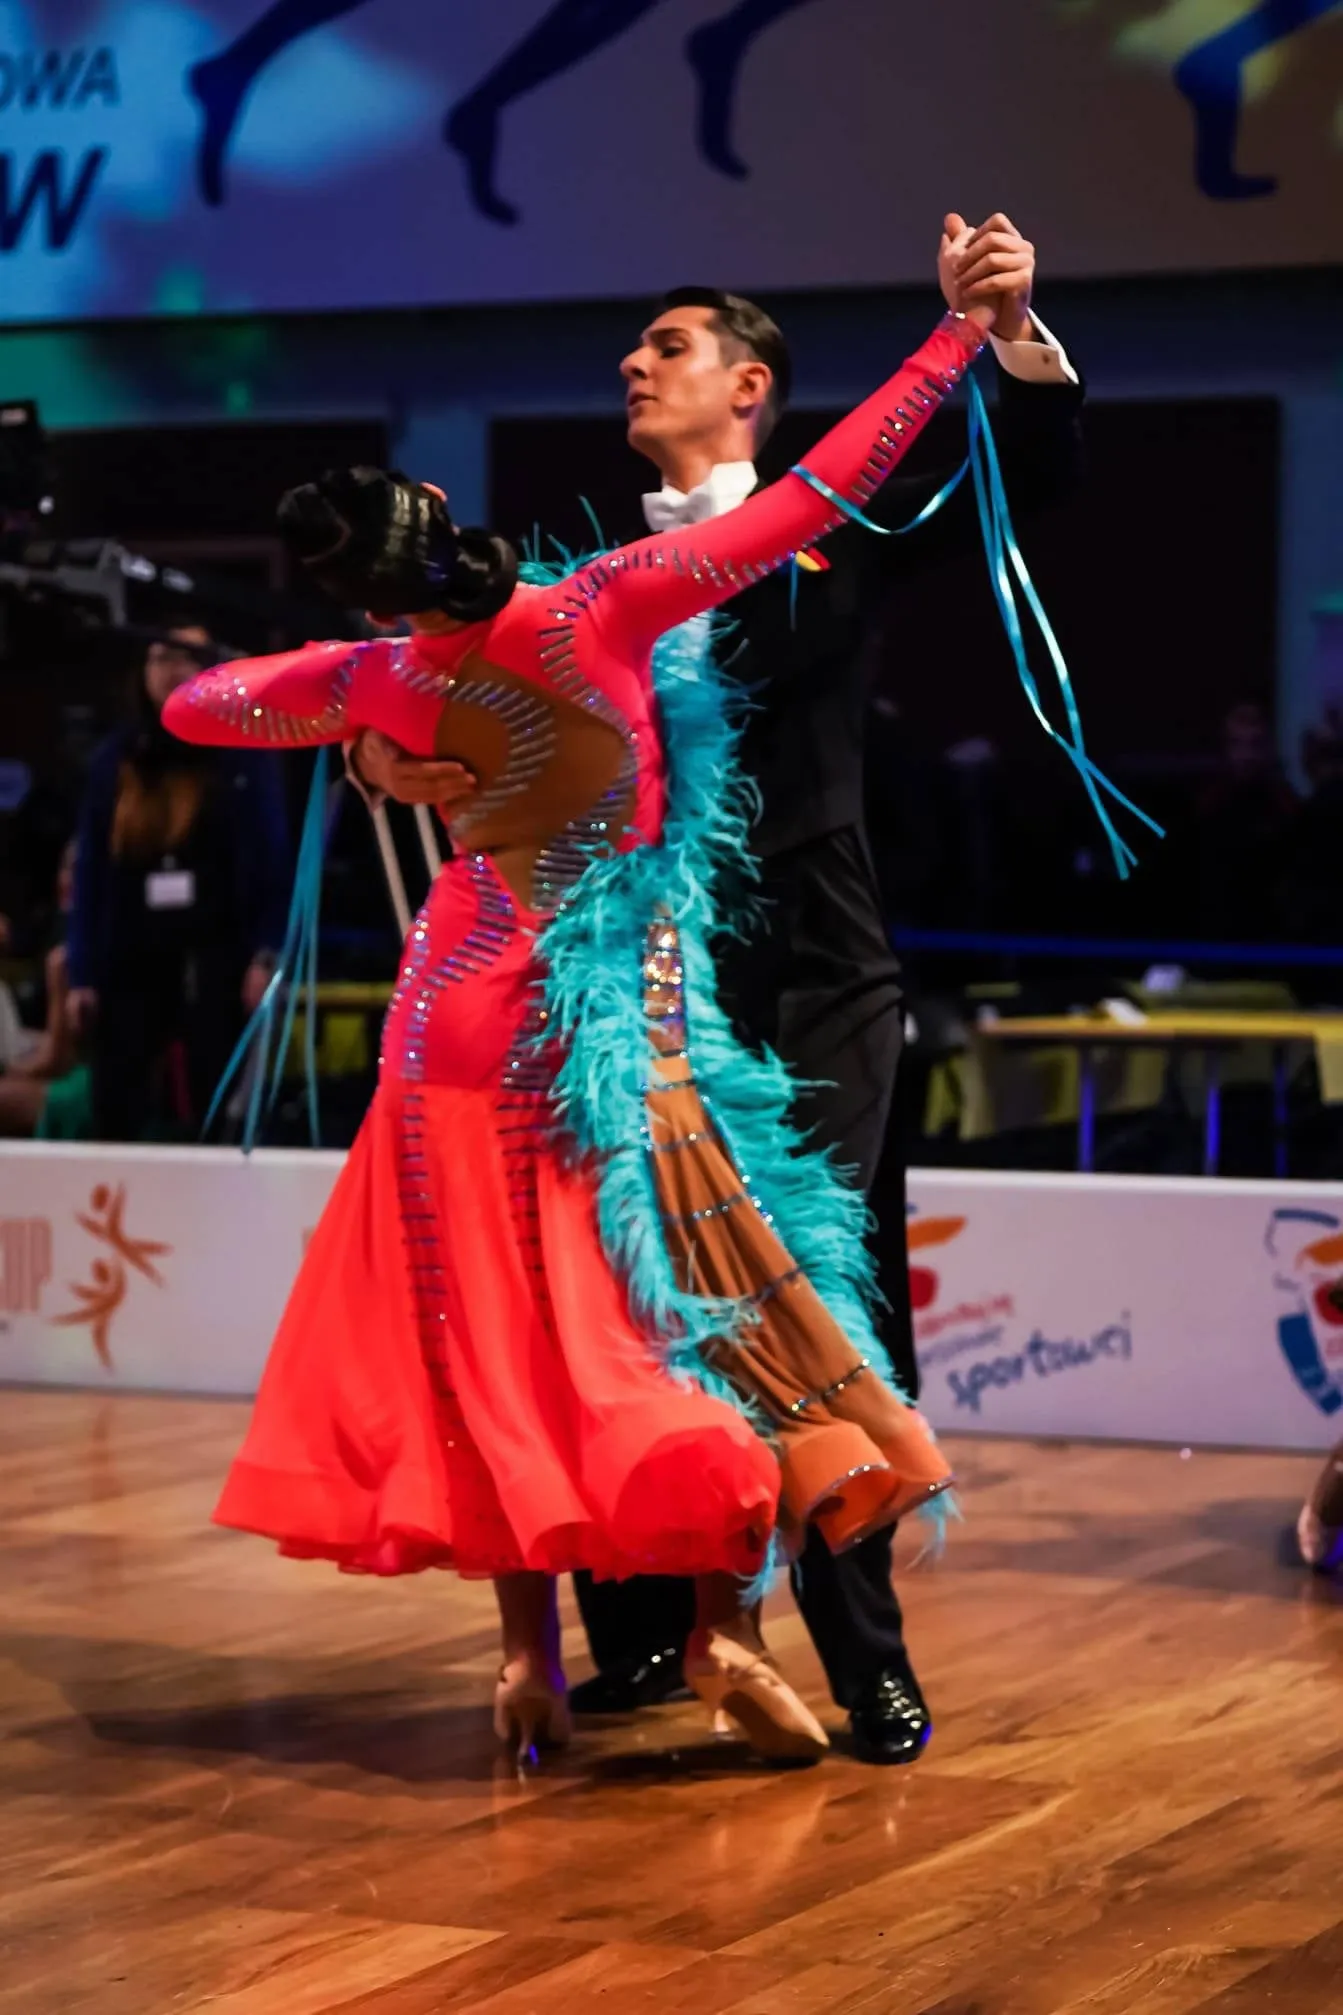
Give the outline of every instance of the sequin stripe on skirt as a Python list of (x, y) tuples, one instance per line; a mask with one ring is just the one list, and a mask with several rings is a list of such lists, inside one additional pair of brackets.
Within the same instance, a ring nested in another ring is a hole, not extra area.
[(647, 936), (644, 965), (645, 1011), (650, 1033), (650, 1075), (646, 1097), (650, 1154), (666, 1242), (682, 1287), (697, 1293), (752, 1303), (757, 1318), (735, 1343), (720, 1345), (716, 1364), (744, 1396), (764, 1410), (778, 1439), (785, 1508), (794, 1523), (817, 1519), (833, 1549), (849, 1545), (950, 1484), (950, 1470), (918, 1414), (901, 1401), (863, 1359), (785, 1247), (744, 1172), (735, 1167), (714, 1124), (704, 1088), (696, 1080), (686, 1016), (681, 948), (674, 924), (658, 919)]
[(532, 983), (525, 1013), (501, 1078), (496, 1104), (497, 1123), (513, 1225), (518, 1247), (541, 1318), (553, 1332), (554, 1320), (541, 1249), (538, 1188), (538, 1156), (551, 1138), (554, 1121), (551, 1094), (555, 1066), (553, 1057), (541, 1044), (548, 1016), (540, 977)]
[(403, 1241), (422, 1361), (434, 1395), (459, 1429), (461, 1422), (451, 1378), (447, 1345), (447, 1314), (441, 1246), (426, 1150), (424, 1099), (421, 1092), (406, 1090), (401, 1103), (396, 1177)]
[(398, 1201), (411, 1297), (422, 1362), (435, 1405), (437, 1433), (447, 1475), (452, 1564), (462, 1573), (483, 1575), (515, 1571), (523, 1564), (491, 1479), (467, 1427), (453, 1382), (445, 1269), (426, 1137), (430, 1119), (425, 1091), (406, 1086), (399, 1104), (396, 1170)]
[[(434, 942), (434, 889), (418, 914), (403, 952), (403, 963), (384, 1024), (380, 1067), (394, 1062), (400, 1076), (411, 1083), (425, 1079), (425, 1043), (437, 996), (446, 989), (477, 977), (501, 957), (517, 933), (518, 919), (510, 897), (484, 854), (469, 856), (466, 865), (475, 900), (475, 915), (468, 930), (444, 949)], [(389, 1055), (390, 1036), (396, 1031), (400, 1046), (394, 1058)]]

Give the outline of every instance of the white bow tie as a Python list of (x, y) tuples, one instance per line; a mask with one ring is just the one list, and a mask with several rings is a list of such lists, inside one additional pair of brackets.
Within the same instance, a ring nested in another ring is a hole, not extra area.
[(705, 479), (688, 493), (666, 484), (659, 492), (645, 494), (642, 500), (645, 518), (650, 530), (656, 533), (703, 522), (717, 517), (741, 504), (756, 486), (756, 471), (750, 463), (727, 463), (717, 465)]

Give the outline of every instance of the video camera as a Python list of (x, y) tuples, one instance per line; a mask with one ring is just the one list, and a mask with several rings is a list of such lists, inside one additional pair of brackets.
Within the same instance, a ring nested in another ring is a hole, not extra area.
[(241, 579), (153, 559), (126, 547), (113, 537), (52, 538), (56, 502), (53, 457), (35, 400), (0, 400), (0, 664), (10, 655), (10, 611), (35, 612), (49, 641), (60, 638), (63, 651), (71, 638), (111, 630), (147, 635), (163, 633), (180, 620), (206, 621), (212, 629), (242, 633), (254, 649), (272, 646), (277, 634), (312, 635), (314, 622), (332, 621), (328, 604), (308, 592), (286, 593)]

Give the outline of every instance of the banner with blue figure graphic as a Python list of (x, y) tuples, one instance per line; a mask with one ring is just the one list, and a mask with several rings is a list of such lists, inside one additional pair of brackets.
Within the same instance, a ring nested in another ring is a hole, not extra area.
[(932, 1170), (910, 1172), (908, 1238), (915, 1339), (922, 1372), (921, 1403), (938, 1429), (1172, 1442), (1178, 1445), (1325, 1448), (1337, 1440), (1343, 1415), (1343, 1195), (1339, 1185)]
[(1078, 275), (1332, 262), (1343, 255), (1343, 0), (962, 0), (954, 9), (887, 0), (184, 0), (0, 0), (0, 320), (586, 298), (650, 292), (687, 275), (759, 290), (926, 281), (941, 210), (1007, 208), (1038, 242), (1050, 272)]
[(1313, 1208), (1289, 1207), (1274, 1211), (1264, 1243), (1274, 1265), (1274, 1281), (1284, 1300), (1278, 1323), (1278, 1338), (1284, 1359), (1302, 1390), (1325, 1417), (1343, 1411), (1343, 1216)]

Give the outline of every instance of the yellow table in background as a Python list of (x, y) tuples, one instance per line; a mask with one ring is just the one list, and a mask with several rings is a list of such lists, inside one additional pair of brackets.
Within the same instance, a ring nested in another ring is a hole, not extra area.
[[(325, 1078), (360, 1076), (371, 1070), (378, 1046), (376, 1028), (370, 1033), (370, 1024), (380, 1024), (394, 989), (386, 982), (320, 982), (316, 989), (318, 1022), (317, 1062), (319, 1075)], [(296, 1017), (286, 1065), (291, 1075), (302, 1075), (306, 1017), (301, 1008)]]
[(1096, 1062), (1101, 1053), (1157, 1050), (1168, 1056), (1187, 1051), (1203, 1060), (1204, 1124), (1204, 1173), (1215, 1174), (1219, 1163), (1221, 1124), (1221, 1066), (1228, 1053), (1247, 1043), (1266, 1044), (1271, 1048), (1275, 1175), (1287, 1174), (1287, 1055), (1292, 1046), (1313, 1045), (1317, 1059), (1324, 1102), (1343, 1101), (1343, 1013), (1314, 1013), (1302, 1011), (1203, 1011), (1191, 1009), (1156, 1013), (1131, 1021), (1106, 1014), (1030, 1017), (985, 1022), (976, 1029), (976, 1040), (988, 1045), (1065, 1049), (1075, 1054), (1078, 1072), (1077, 1168), (1088, 1173), (1095, 1168)]

